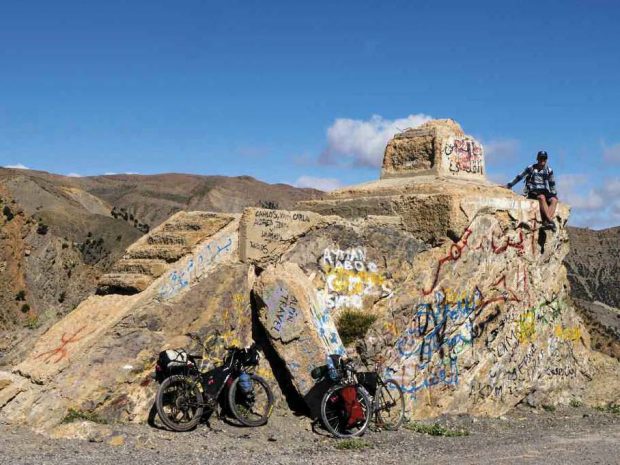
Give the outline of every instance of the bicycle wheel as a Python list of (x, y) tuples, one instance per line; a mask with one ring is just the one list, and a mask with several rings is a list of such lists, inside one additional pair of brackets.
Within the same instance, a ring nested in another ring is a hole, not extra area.
[(374, 407), (377, 418), (378, 425), (388, 430), (394, 430), (398, 429), (404, 420), (405, 406), (404, 395), (402, 389), (398, 383), (394, 379), (390, 379), (378, 383), (377, 390), (374, 401), (375, 403)]
[[(372, 414), (372, 408), (370, 399), (365, 389), (361, 386), (348, 384), (349, 385), (335, 385), (328, 389), (324, 395), (321, 402), (321, 420), (328, 431), (334, 436), (338, 438), (343, 438), (361, 436), (367, 428)], [(350, 420), (350, 413), (345, 400), (346, 396), (344, 390), (352, 387), (355, 389), (356, 401), (360, 404), (363, 414), (363, 419), (353, 423)]]
[(197, 379), (180, 375), (175, 375), (165, 379), (158, 389), (156, 400), (156, 406), (157, 412), (163, 423), (169, 428), (175, 431), (182, 432), (191, 430), (197, 425), (201, 418), (204, 410), (203, 401), (203, 397), (199, 387), (199, 382)]
[(246, 426), (260, 426), (266, 424), (273, 408), (274, 400), (273, 392), (266, 381), (262, 377), (253, 374), (249, 374), (252, 381), (253, 389), (251, 393), (244, 393), (239, 386), (239, 376), (234, 380), (228, 391), (228, 401), (230, 409), (234, 417)]

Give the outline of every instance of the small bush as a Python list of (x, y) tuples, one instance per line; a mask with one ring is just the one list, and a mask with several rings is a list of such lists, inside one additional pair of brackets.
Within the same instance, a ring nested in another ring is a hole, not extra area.
[(601, 412), (608, 413), (616, 414), (620, 414), (620, 404), (611, 403), (604, 405), (596, 406), (595, 409)]
[(63, 243), (61, 247), (63, 248), (61, 249), (66, 249), (70, 246), (66, 243)]
[(359, 339), (364, 338), (369, 328), (376, 321), (377, 316), (354, 310), (346, 309), (342, 313), (337, 320), (336, 324), (338, 332), (345, 346), (350, 344)]
[(3, 215), (6, 217), (7, 221), (11, 221), (14, 217), (14, 215), (8, 205), (5, 205), (3, 209)]
[(569, 405), (574, 408), (578, 408), (582, 406), (584, 404), (579, 400), (574, 398), (570, 400)]
[(430, 425), (421, 423), (413, 422), (408, 422), (403, 426), (408, 430), (433, 436), (454, 437), (469, 436), (469, 431), (465, 429), (456, 430), (452, 430), (445, 427), (437, 423), (432, 424)]
[(364, 449), (370, 447), (370, 445), (367, 441), (357, 438), (352, 438), (350, 439), (343, 439), (336, 443), (335, 448), (341, 450), (359, 450)]
[(25, 290), (21, 290), (16, 294), (15, 299), (17, 301), (24, 301), (26, 295)]
[(66, 294), (64, 290), (63, 292), (61, 292), (58, 298), (58, 302), (61, 303), (63, 303), (66, 297)]
[(21, 306), (21, 309), (20, 309), (22, 313), (26, 313), (30, 311), (30, 307), (29, 304), (25, 303)]
[(116, 241), (119, 242), (122, 240), (122, 235), (118, 235), (116, 238)]
[(108, 422), (103, 418), (102, 418), (97, 414), (93, 412), (88, 412), (74, 409), (70, 408), (65, 416), (61, 421), (61, 423), (70, 423), (76, 421), (90, 421), (96, 423), (105, 424)]
[(88, 238), (92, 237), (92, 232), (88, 232), (87, 235)]
[(37, 230), (36, 232), (41, 235), (43, 235), (47, 234), (49, 228), (45, 223), (41, 222), (38, 225)]
[(556, 411), (556, 407), (553, 405), (549, 405), (543, 404), (542, 407), (545, 411), (550, 412), (554, 412)]
[(25, 327), (29, 329), (36, 329), (40, 324), (39, 319), (37, 315), (31, 314), (33, 315), (28, 315), (28, 316), (25, 323)]

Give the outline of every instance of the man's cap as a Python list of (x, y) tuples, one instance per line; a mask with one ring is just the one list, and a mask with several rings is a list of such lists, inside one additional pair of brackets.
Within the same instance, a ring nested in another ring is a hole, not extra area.
[(537, 155), (537, 159), (547, 159), (548, 157), (548, 155), (546, 151), (539, 151)]

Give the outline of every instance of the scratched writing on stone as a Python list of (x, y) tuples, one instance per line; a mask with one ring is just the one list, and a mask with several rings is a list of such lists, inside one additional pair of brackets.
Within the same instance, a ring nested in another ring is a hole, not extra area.
[(228, 237), (218, 240), (210, 241), (200, 247), (198, 251), (193, 254), (182, 268), (169, 271), (165, 278), (164, 282), (159, 291), (159, 299), (166, 300), (171, 298), (200, 278), (210, 265), (216, 263), (226, 255), (232, 253), (233, 238)]

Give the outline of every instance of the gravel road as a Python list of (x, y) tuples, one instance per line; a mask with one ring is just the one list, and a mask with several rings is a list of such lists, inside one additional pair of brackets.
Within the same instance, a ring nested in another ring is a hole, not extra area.
[(265, 428), (238, 428), (215, 419), (210, 425), (204, 424), (190, 433), (174, 433), (144, 425), (114, 425), (94, 426), (102, 431), (99, 437), (93, 436), (90, 441), (47, 438), (21, 428), (0, 426), (0, 465), (15, 465), (126, 464), (130, 465), (253, 464), (376, 464), (495, 464), (620, 464), (620, 415), (581, 408), (566, 408), (553, 412), (521, 408), (500, 419), (475, 419), (465, 416), (441, 418), (440, 423), (453, 430), (466, 429), (470, 435), (461, 437), (437, 437), (402, 429), (396, 432), (368, 432), (362, 440), (354, 443), (362, 449), (341, 449), (342, 443), (329, 437), (320, 430), (314, 432), (310, 420), (289, 415), (275, 415)]

